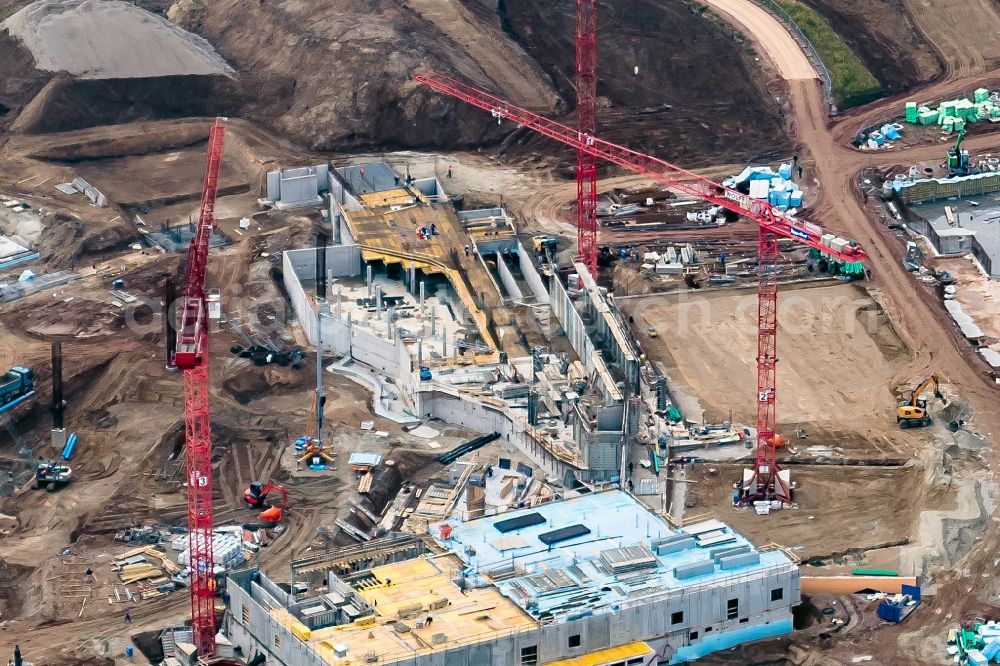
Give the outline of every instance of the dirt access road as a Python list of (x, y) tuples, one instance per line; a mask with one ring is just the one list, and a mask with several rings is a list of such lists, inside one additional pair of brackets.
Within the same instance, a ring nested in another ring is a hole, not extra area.
[(817, 79), (818, 73), (793, 37), (774, 17), (758, 5), (746, 0), (706, 0), (706, 4), (716, 10), (745, 32), (754, 36), (759, 43), (768, 45), (765, 52), (781, 76), (785, 81)]

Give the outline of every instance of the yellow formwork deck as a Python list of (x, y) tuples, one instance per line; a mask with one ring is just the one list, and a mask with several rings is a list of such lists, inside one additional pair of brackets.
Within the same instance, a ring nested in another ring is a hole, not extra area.
[[(381, 261), (387, 264), (400, 264), (405, 268), (413, 267), (430, 274), (437, 273), (445, 275), (472, 317), (485, 344), (495, 349), (503, 348), (512, 359), (527, 355), (527, 351), (515, 335), (504, 336), (499, 346), (490, 331), (490, 315), (497, 329), (513, 324), (513, 315), (505, 306), (487, 269), (478, 256), (471, 252), (467, 255), (464, 249), (473, 243), (451, 205), (410, 205), (394, 210), (380, 201), (386, 195), (393, 195), (401, 190), (365, 195), (373, 201), (362, 211), (345, 211), (345, 220), (366, 261)], [(417, 230), (434, 225), (435, 234), (420, 240)], [(489, 356), (477, 356), (477, 362), (496, 362), (496, 354)]]
[(545, 662), (542, 666), (604, 666), (630, 659), (649, 655), (655, 652), (646, 642), (635, 642), (615, 647), (608, 648), (571, 658)]
[[(307, 642), (328, 663), (338, 666), (365, 663), (365, 656), (372, 652), (379, 656), (378, 664), (388, 664), (414, 656), (479, 642), (537, 627), (536, 622), (519, 607), (492, 587), (462, 591), (451, 581), (465, 565), (453, 554), (433, 558), (410, 560), (371, 569), (376, 579), (357, 591), (376, 610), (376, 617), (363, 619), (351, 624), (311, 631)], [(275, 620), (290, 628), (296, 620), (282, 608), (270, 611)], [(347, 658), (337, 658), (332, 648), (336, 645), (347, 646)], [(394, 626), (397, 621), (405, 623), (410, 631), (401, 632)], [(443, 641), (434, 642), (437, 634), (443, 635)], [(418, 620), (424, 625), (417, 629)]]

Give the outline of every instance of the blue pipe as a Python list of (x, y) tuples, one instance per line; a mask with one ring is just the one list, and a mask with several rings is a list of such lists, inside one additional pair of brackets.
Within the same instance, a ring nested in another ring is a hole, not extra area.
[(78, 441), (78, 437), (76, 433), (72, 433), (69, 437), (62, 452), (62, 458), (67, 461), (71, 459)]
[(31, 398), (35, 395), (35, 391), (30, 391), (30, 392), (4, 405), (0, 406), (0, 413), (4, 412), (22, 403)]

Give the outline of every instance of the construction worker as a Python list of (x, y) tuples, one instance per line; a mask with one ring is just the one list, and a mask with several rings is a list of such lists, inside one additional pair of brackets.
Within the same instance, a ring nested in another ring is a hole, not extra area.
[(124, 620), (126, 624), (131, 624), (132, 620), (130, 610), (127, 606), (124, 612)]
[(447, 178), (451, 179), (452, 177), (452, 167), (450, 164), (447, 169)]
[(470, 254), (470, 248), (467, 244), (464, 249), (465, 253), (466, 254), (464, 255), (468, 257)]

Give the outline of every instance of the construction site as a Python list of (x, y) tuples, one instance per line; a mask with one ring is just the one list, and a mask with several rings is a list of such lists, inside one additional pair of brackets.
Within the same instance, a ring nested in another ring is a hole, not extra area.
[[(407, 2), (0, 0), (0, 651), (14, 666), (211, 665), (651, 666), (665, 664), (1000, 664), (1000, 602), (994, 432), (1000, 433), (1000, 139), (999, 8), (978, 0), (958, 11), (940, 1), (710, 0), (707, 4), (413, 0)], [(856, 67), (868, 88), (846, 87), (844, 67)]]

